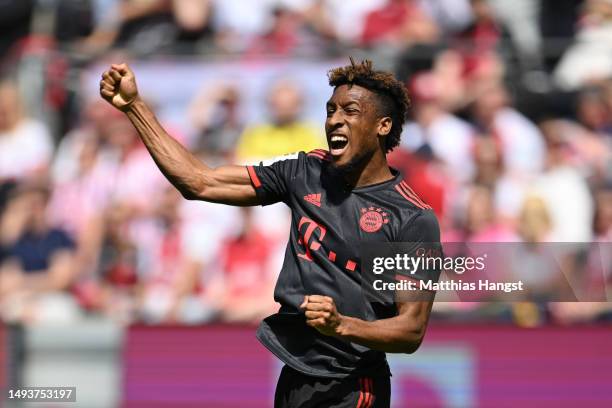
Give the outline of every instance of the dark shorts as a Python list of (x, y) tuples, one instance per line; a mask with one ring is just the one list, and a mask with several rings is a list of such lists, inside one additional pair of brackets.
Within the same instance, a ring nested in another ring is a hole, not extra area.
[(390, 377), (351, 377), (343, 379), (312, 377), (301, 373), (285, 365), (281, 371), (276, 390), (274, 408), (281, 408), (390, 408)]

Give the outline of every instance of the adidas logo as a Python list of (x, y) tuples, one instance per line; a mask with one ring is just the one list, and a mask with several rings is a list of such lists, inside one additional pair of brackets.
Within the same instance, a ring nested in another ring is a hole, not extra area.
[(304, 200), (308, 202), (317, 206), (317, 207), (321, 207), (321, 193), (315, 193), (313, 194), (308, 194), (304, 196)]

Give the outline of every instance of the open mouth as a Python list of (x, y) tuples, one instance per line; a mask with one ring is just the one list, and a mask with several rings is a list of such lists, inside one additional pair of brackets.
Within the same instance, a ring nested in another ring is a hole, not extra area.
[(329, 144), (330, 152), (333, 156), (337, 156), (342, 154), (346, 149), (348, 145), (348, 140), (345, 136), (339, 135), (332, 135), (329, 140)]

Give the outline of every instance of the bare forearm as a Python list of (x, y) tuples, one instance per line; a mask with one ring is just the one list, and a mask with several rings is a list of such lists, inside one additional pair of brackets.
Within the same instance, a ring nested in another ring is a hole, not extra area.
[(416, 351), (420, 345), (424, 335), (426, 323), (412, 321), (401, 316), (373, 321), (367, 321), (347, 316), (343, 316), (340, 324), (338, 328), (338, 337), (340, 337), (376, 350), (393, 353), (412, 353)]
[(424, 336), (432, 306), (434, 300), (407, 302), (396, 302), (398, 312), (395, 317), (373, 321), (367, 321), (357, 318), (346, 316), (339, 313), (332, 298), (328, 296), (318, 295), (307, 295), (299, 308), (305, 311), (306, 324), (316, 329), (322, 334), (336, 337), (351, 341), (378, 351), (402, 353), (412, 353), (417, 350)]
[(137, 130), (142, 140), (158, 167), (168, 180), (187, 198), (195, 198), (199, 192), (203, 190), (206, 182), (207, 173), (211, 170), (190, 152), (166, 132), (148, 106), (141, 100), (137, 100), (126, 110), (126, 114)]

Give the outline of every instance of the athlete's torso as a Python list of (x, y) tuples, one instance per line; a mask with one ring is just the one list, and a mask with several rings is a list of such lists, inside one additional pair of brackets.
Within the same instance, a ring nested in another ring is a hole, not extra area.
[(378, 305), (366, 301), (361, 290), (360, 243), (414, 241), (422, 239), (420, 230), (411, 227), (419, 217), (433, 217), (428, 206), (419, 199), (402, 180), (401, 175), (394, 171), (393, 178), (382, 183), (351, 189), (331, 170), (327, 152), (319, 150), (307, 154), (301, 153), (269, 166), (257, 166), (249, 170), (258, 194), (264, 203), (283, 201), (292, 209), (291, 231), (284, 262), (275, 290), (275, 300), (281, 304), (280, 312), (266, 319), (258, 330), (258, 338), (283, 361), (298, 370), (312, 375), (338, 377), (376, 371), (381, 375), (389, 375), (384, 354), (353, 343), (322, 335), (305, 324), (305, 319), (299, 308), (305, 295), (318, 294), (332, 297), (340, 314), (371, 320), (394, 316), (395, 312), (394, 304)]

